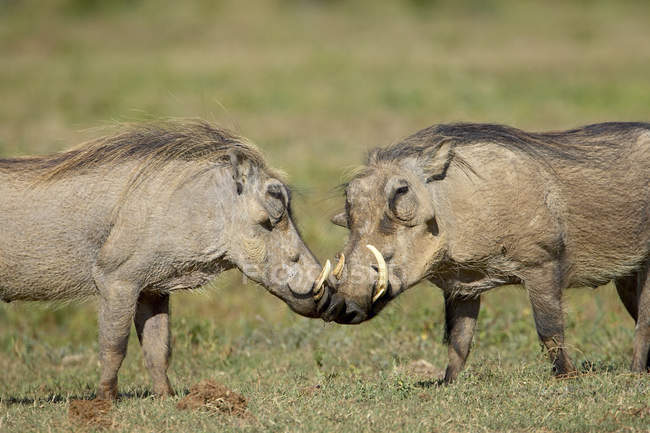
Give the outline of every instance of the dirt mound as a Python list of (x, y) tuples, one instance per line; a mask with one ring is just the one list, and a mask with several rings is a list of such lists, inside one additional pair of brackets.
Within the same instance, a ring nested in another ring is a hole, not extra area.
[(227, 388), (223, 385), (213, 380), (204, 380), (190, 387), (190, 393), (177, 403), (177, 408), (183, 410), (192, 410), (203, 409), (216, 411), (239, 416), (243, 416), (246, 414), (247, 402), (243, 396)]
[(112, 401), (95, 399), (93, 400), (70, 400), (69, 405), (68, 416), (71, 422), (78, 424), (95, 427), (110, 427), (113, 421), (110, 415), (110, 411), (112, 407)]
[(441, 379), (444, 375), (444, 371), (436, 367), (424, 359), (413, 361), (407, 365), (402, 367), (403, 371), (409, 374), (425, 378), (436, 379)]

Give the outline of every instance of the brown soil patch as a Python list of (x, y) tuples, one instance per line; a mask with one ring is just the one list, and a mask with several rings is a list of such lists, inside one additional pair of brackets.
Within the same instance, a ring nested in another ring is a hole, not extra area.
[(312, 396), (318, 393), (322, 390), (322, 386), (319, 384), (315, 384), (317, 385), (312, 385), (304, 387), (299, 390), (299, 394), (304, 397), (307, 397)]
[(434, 379), (441, 379), (444, 375), (444, 371), (441, 369), (433, 365), (424, 359), (413, 361), (407, 365), (403, 367), (404, 371), (410, 374), (421, 377), (425, 378)]
[(110, 411), (112, 407), (112, 402), (108, 400), (93, 399), (95, 400), (70, 400), (69, 404), (68, 417), (73, 423), (95, 427), (108, 427), (112, 425), (112, 418), (110, 415)]
[(204, 380), (190, 387), (190, 393), (177, 403), (177, 408), (183, 410), (192, 410), (203, 409), (221, 412), (239, 416), (243, 416), (246, 414), (247, 402), (243, 396), (227, 388), (223, 385), (213, 380)]

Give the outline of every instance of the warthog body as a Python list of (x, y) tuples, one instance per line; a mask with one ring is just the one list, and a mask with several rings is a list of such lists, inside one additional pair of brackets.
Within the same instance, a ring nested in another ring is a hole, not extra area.
[(99, 339), (102, 370), (98, 391), (99, 398), (115, 398), (117, 394), (117, 372), (125, 355), (130, 327), (134, 321), (156, 394), (170, 394), (171, 390), (166, 374), (170, 354), (169, 323), (169, 294), (176, 290), (197, 288), (227, 269), (237, 267), (249, 278), (261, 284), (301, 315), (318, 317), (312, 289), (320, 271), (318, 263), (300, 237), (292, 221), (289, 190), (271, 168), (266, 165), (260, 153), (243, 139), (203, 122), (187, 122), (168, 122), (131, 128), (126, 132), (94, 141), (67, 152), (45, 157), (0, 160), (0, 298), (8, 302), (16, 300), (74, 300), (95, 295), (99, 296)]
[(505, 126), (476, 124), (437, 125), (423, 130), (394, 145), (371, 152), (366, 168), (346, 185), (346, 212), (334, 217), (333, 222), (350, 228), (349, 240), (343, 251), (346, 265), (340, 272), (339, 294), (346, 298), (346, 308), (334, 320), (343, 323), (356, 323), (373, 317), (391, 298), (425, 278), (442, 288), (446, 309), (446, 339), (449, 344), (449, 361), (445, 381), (453, 380), (464, 365), (470, 347), (482, 293), (500, 285), (522, 282), (529, 294), (538, 334), (550, 355), (556, 373), (569, 374), (575, 371), (564, 347), (562, 297), (564, 288), (579, 286), (598, 286), (614, 279), (621, 300), (636, 322), (632, 371), (645, 371), (648, 367), (648, 350), (650, 343), (650, 286), (648, 271), (650, 260), (650, 123), (605, 123), (563, 132), (529, 133)]

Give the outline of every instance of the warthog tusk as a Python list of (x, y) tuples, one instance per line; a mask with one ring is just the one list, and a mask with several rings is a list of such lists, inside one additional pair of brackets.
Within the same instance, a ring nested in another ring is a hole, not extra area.
[(372, 245), (368, 243), (367, 247), (373, 254), (377, 262), (378, 268), (378, 275), (377, 282), (376, 291), (372, 299), (373, 303), (377, 301), (385, 292), (387, 287), (387, 267), (384, 259), (382, 254)]
[(332, 273), (337, 280), (339, 280), (341, 276), (344, 267), (345, 261), (345, 257), (343, 253), (341, 253), (337, 264), (334, 269)]
[(329, 260), (326, 260), (325, 264), (323, 267), (314, 287), (314, 293), (313, 297), (316, 302), (323, 296), (325, 290), (323, 286), (324, 281), (328, 278), (331, 268), (331, 264)]

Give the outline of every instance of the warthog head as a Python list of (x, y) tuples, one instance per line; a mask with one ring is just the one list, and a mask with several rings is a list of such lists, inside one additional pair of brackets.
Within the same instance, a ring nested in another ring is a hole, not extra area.
[(372, 318), (395, 296), (428, 276), (429, 272), (444, 258), (444, 234), (440, 233), (427, 183), (444, 174), (449, 163), (450, 149), (444, 145), (433, 155), (384, 155), (381, 149), (370, 154), (368, 165), (345, 186), (345, 211), (333, 217), (331, 222), (350, 229), (349, 239), (339, 257), (333, 275), (338, 283), (337, 291), (346, 301), (346, 306), (334, 320), (340, 323), (357, 323)]
[(288, 304), (293, 311), (308, 317), (320, 317), (321, 313), (333, 314), (343, 307), (342, 299), (336, 296), (332, 298), (326, 279), (330, 271), (329, 260), (322, 268), (302, 239), (292, 219), (290, 189), (271, 170), (260, 170), (247, 158), (242, 158), (235, 153), (231, 153), (230, 158), (233, 174), (234, 185), (233, 198), (234, 208), (229, 210), (230, 217), (224, 228), (228, 235), (228, 260), (240, 269), (248, 278), (261, 284)]

